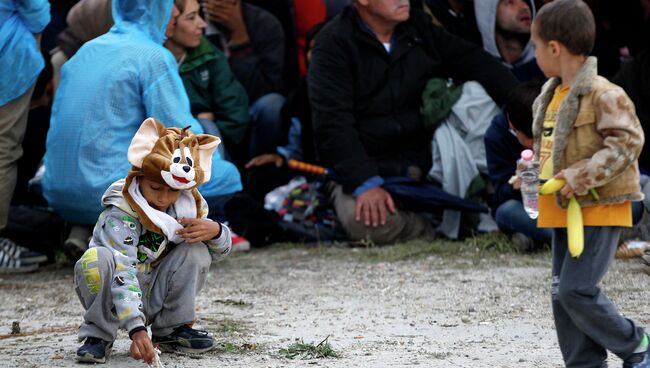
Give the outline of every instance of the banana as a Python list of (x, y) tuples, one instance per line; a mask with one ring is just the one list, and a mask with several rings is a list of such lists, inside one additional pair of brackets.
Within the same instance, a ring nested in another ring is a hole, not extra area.
[(576, 258), (580, 256), (584, 248), (584, 232), (582, 212), (580, 205), (574, 196), (570, 198), (567, 211), (567, 231), (568, 249), (571, 256)]
[(563, 188), (566, 183), (565, 179), (561, 179), (551, 178), (542, 185), (539, 191), (540, 194), (545, 195), (551, 194)]

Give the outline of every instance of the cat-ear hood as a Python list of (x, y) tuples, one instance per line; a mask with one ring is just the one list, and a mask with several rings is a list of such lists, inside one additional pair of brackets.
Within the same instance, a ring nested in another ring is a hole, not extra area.
[(205, 134), (193, 135), (188, 129), (168, 128), (153, 118), (148, 118), (142, 124), (131, 141), (128, 151), (128, 160), (133, 166), (126, 178), (122, 193), (129, 204), (139, 216), (145, 228), (160, 233), (160, 229), (151, 223), (140, 207), (134, 201), (128, 190), (135, 177), (144, 177), (177, 190), (191, 190), (197, 204), (197, 215), (201, 213), (201, 197), (196, 188), (210, 179), (212, 162), (212, 156), (221, 140), (217, 137)]

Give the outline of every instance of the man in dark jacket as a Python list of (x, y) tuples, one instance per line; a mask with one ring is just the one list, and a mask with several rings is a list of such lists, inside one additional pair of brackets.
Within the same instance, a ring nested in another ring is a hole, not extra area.
[(358, 0), (329, 23), (320, 34), (313, 51), (312, 64), (309, 73), (309, 91), (313, 112), (317, 152), (322, 163), (334, 169), (339, 184), (331, 194), (337, 214), (352, 239), (368, 238), (375, 243), (388, 243), (416, 238), (428, 238), (434, 235), (433, 229), (426, 217), (416, 213), (398, 210), (390, 194), (381, 187), (385, 177), (404, 176), (420, 181), (431, 165), (430, 145), (432, 136), (425, 131), (419, 112), (421, 97), (425, 84), (433, 77), (453, 78), (459, 81), (478, 80), (498, 104), (502, 103), (508, 92), (517, 82), (513, 75), (491, 56), (478, 47), (433, 26), (429, 17), (421, 11), (410, 10), (408, 0)]

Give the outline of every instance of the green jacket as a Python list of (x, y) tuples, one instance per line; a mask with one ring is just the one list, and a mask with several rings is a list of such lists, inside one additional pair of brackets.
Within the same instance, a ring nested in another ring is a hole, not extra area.
[(184, 60), (180, 66), (180, 75), (182, 79), (190, 101), (191, 111), (195, 116), (203, 112), (212, 112), (216, 117), (217, 126), (223, 136), (234, 143), (241, 143), (249, 124), (248, 99), (245, 89), (235, 78), (230, 69), (227, 58), (206, 39), (202, 38), (200, 45), (193, 49), (189, 50)]

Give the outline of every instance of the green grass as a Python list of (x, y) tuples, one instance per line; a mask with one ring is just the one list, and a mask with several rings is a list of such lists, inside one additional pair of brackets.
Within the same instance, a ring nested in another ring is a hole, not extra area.
[(216, 334), (224, 337), (228, 337), (234, 335), (246, 335), (249, 331), (249, 324), (246, 322), (233, 319), (229, 318), (218, 318), (204, 317), (200, 319), (206, 323), (206, 327), (208, 328)]
[[(475, 267), (480, 264), (486, 266), (493, 264), (503, 265), (514, 260), (519, 253), (513, 246), (508, 236), (501, 233), (484, 233), (454, 241), (445, 239), (440, 239), (430, 242), (418, 240), (393, 245), (381, 246), (374, 245), (368, 242), (363, 243), (359, 242), (349, 246), (345, 245), (330, 245), (316, 246), (297, 243), (284, 243), (268, 247), (269, 257), (287, 257), (286, 253), (277, 250), (292, 252), (293, 257), (329, 258), (337, 260), (342, 259), (365, 263), (392, 262), (422, 260), (431, 257), (441, 264), (449, 264), (453, 267)], [(536, 266), (548, 260), (548, 250), (523, 254), (523, 262), (528, 262), (530, 266)], [(462, 259), (464, 261), (460, 263), (456, 262)], [(520, 263), (522, 257), (518, 257)]]
[(312, 359), (335, 358), (339, 357), (339, 355), (331, 346), (328, 341), (329, 336), (316, 345), (305, 343), (303, 341), (291, 344), (289, 347), (279, 350), (278, 356), (283, 358), (290, 359), (308, 360)]
[(217, 344), (217, 347), (213, 350), (217, 353), (223, 353), (240, 354), (257, 351), (257, 345), (249, 343), (237, 344), (231, 341), (225, 341)]
[(228, 318), (224, 318), (224, 319), (218, 322), (215, 332), (220, 334), (229, 335), (237, 333), (243, 333), (247, 331), (247, 329), (243, 322)]
[(463, 241), (437, 240), (432, 242), (418, 241), (414, 241), (383, 247), (372, 246), (365, 249), (361, 254), (361, 259), (366, 261), (375, 262), (381, 261), (388, 262), (415, 259), (419, 259), (429, 256), (438, 256), (447, 258), (462, 257), (483, 257), (492, 255), (513, 254), (517, 252), (513, 247), (508, 237), (502, 234), (496, 233), (489, 233), (467, 238)]

